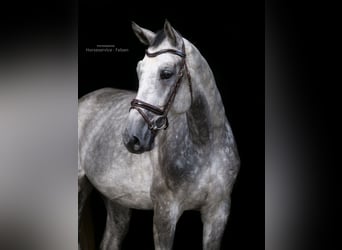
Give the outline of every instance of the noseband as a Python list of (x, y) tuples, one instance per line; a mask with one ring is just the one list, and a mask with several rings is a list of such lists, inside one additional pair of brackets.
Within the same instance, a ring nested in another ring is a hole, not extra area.
[[(137, 99), (132, 99), (130, 110), (133, 109), (137, 110), (143, 118), (147, 124), (150, 130), (155, 133), (159, 130), (163, 129), (167, 129), (168, 125), (168, 120), (167, 115), (169, 111), (171, 106), (173, 103), (185, 71), (186, 72), (189, 83), (190, 92), (191, 96), (191, 102), (192, 100), (192, 88), (190, 75), (187, 67), (185, 59), (186, 56), (185, 51), (184, 44), (183, 42), (182, 50), (166, 49), (151, 53), (146, 50), (146, 55), (149, 57), (155, 57), (161, 54), (170, 53), (182, 57), (182, 67), (180, 71), (179, 76), (176, 82), (173, 86), (173, 88), (167, 100), (166, 104), (162, 106), (162, 108), (153, 105)], [(152, 112), (155, 116), (150, 119), (146, 113), (146, 111)]]

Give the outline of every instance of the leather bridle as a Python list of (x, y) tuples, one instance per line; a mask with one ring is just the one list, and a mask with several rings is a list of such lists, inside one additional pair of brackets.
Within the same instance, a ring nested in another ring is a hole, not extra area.
[[(184, 42), (182, 46), (182, 51), (173, 49), (163, 49), (152, 53), (147, 50), (145, 52), (148, 57), (155, 57), (161, 54), (170, 53), (182, 57), (182, 67), (178, 74), (178, 78), (176, 82), (173, 86), (172, 90), (167, 100), (166, 104), (161, 107), (161, 108), (145, 102), (141, 100), (135, 99), (132, 100), (130, 110), (133, 109), (137, 110), (143, 118), (147, 124), (149, 129), (154, 133), (155, 133), (159, 130), (163, 129), (167, 129), (168, 125), (168, 120), (167, 115), (173, 103), (178, 90), (185, 71), (188, 79), (191, 97), (191, 103), (192, 101), (192, 85), (190, 75), (186, 63), (185, 59), (186, 55), (185, 53)], [(149, 118), (145, 111), (152, 112), (155, 116)]]

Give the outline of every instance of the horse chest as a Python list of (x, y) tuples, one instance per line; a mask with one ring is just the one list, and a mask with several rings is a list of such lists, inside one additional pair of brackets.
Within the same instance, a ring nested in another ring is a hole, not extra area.
[(197, 209), (210, 201), (214, 197), (223, 197), (225, 186), (224, 174), (225, 176), (224, 168), (220, 165), (219, 160), (212, 156), (207, 154), (207, 150), (192, 148), (184, 151), (175, 151), (172, 153), (164, 154), (161, 158), (160, 164), (157, 168), (156, 182), (158, 183), (152, 191), (161, 199), (165, 199), (178, 200), (178, 202), (182, 204), (183, 209)]
[(191, 143), (187, 135), (178, 135), (173, 141), (169, 140), (169, 142), (159, 149), (159, 153), (157, 171), (166, 182), (169, 188), (174, 189), (178, 189), (187, 186), (197, 185), (205, 177), (207, 170), (211, 164), (210, 149), (206, 146), (196, 146)]
[(187, 142), (187, 138), (182, 136), (178, 136), (177, 140), (171, 141), (166, 145), (160, 149), (158, 161), (163, 177), (171, 181), (176, 185), (178, 185), (183, 182), (189, 182), (194, 179), (195, 179), (201, 165), (206, 164), (203, 162), (204, 154), (203, 149), (193, 147), (190, 143)]
[(155, 167), (154, 176), (156, 184), (153, 191), (163, 199), (169, 196), (165, 195), (171, 192), (170, 199), (176, 199), (182, 202), (185, 209), (195, 209), (200, 207), (211, 200), (221, 197), (227, 193), (227, 179), (229, 178), (225, 161), (225, 154), (221, 144), (211, 144), (209, 140), (204, 144), (194, 143), (190, 135), (185, 130), (183, 134), (181, 129), (172, 131), (169, 137), (161, 138), (163, 140), (167, 140), (168, 143), (164, 143), (159, 149), (158, 159), (158, 163)]

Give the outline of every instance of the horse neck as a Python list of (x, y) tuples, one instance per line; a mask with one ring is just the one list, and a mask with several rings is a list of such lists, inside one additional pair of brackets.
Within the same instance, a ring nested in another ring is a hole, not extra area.
[(190, 109), (187, 113), (187, 119), (191, 138), (201, 144), (210, 142), (214, 138), (220, 137), (225, 128), (226, 120), (225, 110), (222, 101), (221, 96), (217, 88), (214, 76), (207, 62), (194, 45), (185, 40), (187, 57), (187, 65), (191, 78), (193, 94), (193, 102)]

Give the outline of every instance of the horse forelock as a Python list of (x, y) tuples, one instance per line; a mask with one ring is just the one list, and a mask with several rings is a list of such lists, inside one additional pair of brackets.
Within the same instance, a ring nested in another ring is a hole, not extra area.
[(156, 48), (157, 47), (165, 40), (166, 36), (164, 31), (163, 29), (158, 31), (157, 30), (155, 38), (152, 44), (151, 45), (152, 48)]
[[(164, 29), (160, 29), (162, 30), (157, 31), (154, 39), (151, 45), (150, 46), (151, 49), (156, 49), (163, 44), (167, 37), (165, 33)], [(179, 48), (177, 49), (181, 49), (181, 45), (178, 45)], [(181, 35), (177, 30), (177, 32), (181, 37)]]

